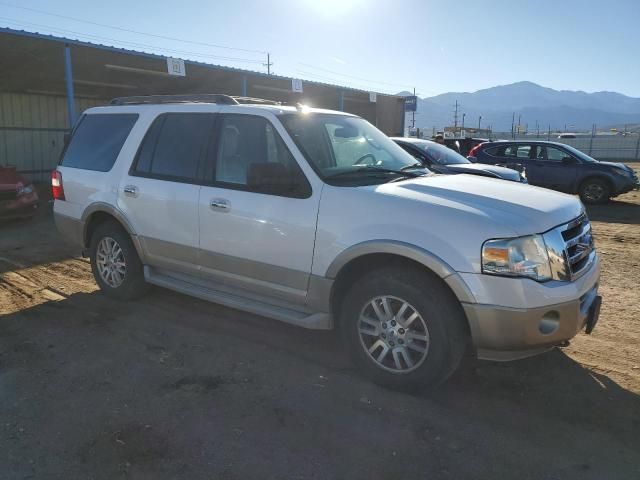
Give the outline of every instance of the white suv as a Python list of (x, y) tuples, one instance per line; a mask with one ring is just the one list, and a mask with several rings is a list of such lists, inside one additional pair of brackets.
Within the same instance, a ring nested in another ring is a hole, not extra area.
[(467, 175), (436, 175), (429, 172), (381, 132), (361, 118), (346, 113), (301, 107), (244, 104), (224, 95), (188, 97), (133, 97), (114, 100), (111, 106), (88, 109), (77, 124), (58, 168), (52, 174), (55, 219), (59, 230), (84, 247), (100, 289), (119, 299), (134, 299), (154, 284), (224, 305), (313, 329), (340, 328), (347, 348), (364, 373), (381, 384), (404, 389), (435, 384), (454, 372), (469, 342), (480, 358), (499, 360), (522, 358), (566, 342), (584, 327), (589, 334), (598, 319), (600, 299), (597, 293), (600, 265), (583, 207), (575, 197), (513, 182)]

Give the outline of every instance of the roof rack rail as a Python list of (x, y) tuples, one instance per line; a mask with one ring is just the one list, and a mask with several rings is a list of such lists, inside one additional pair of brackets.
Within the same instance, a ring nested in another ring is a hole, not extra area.
[(272, 105), (279, 106), (283, 104), (281, 101), (270, 100), (261, 98), (241, 96), (232, 96), (238, 103), (243, 104), (257, 104)]
[(110, 105), (115, 106), (129, 105), (152, 104), (190, 103), (210, 103), (230, 105), (236, 105), (240, 103), (232, 97), (222, 94), (187, 94), (183, 95), (150, 95), (123, 97), (115, 98), (111, 100)]

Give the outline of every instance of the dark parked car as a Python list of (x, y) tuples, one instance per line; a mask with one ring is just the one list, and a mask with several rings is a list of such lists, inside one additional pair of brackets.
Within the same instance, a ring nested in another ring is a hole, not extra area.
[(15, 167), (0, 167), (0, 220), (30, 217), (34, 215), (38, 206), (38, 196), (32, 184), (25, 178), (16, 172)]
[(573, 147), (555, 142), (541, 141), (503, 141), (499, 142), (486, 142), (472, 149), (468, 158), (476, 163), (500, 165), (515, 161), (525, 166), (528, 180), (530, 184), (572, 194), (579, 194), (582, 201), (588, 204), (606, 203), (610, 198), (639, 188), (638, 178), (633, 169), (621, 163), (598, 161)]
[(436, 173), (449, 174), (457, 174), (464, 173), (496, 178), (525, 183), (527, 182), (525, 175), (514, 169), (490, 165), (483, 165), (471, 162), (458, 153), (444, 145), (432, 141), (412, 138), (398, 137), (391, 137), (395, 142), (430, 170)]

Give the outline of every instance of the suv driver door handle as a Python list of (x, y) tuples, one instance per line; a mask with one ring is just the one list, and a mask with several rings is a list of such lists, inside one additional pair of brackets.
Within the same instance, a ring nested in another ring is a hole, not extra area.
[(123, 189), (125, 195), (132, 197), (137, 197), (138, 195), (138, 190), (137, 186), (133, 185), (125, 185)]
[(229, 202), (225, 199), (219, 198), (215, 198), (210, 200), (210, 208), (213, 210), (226, 212), (230, 210), (230, 206)]

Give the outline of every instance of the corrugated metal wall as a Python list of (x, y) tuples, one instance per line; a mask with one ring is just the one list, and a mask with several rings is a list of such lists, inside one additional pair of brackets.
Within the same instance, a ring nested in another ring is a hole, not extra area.
[[(63, 135), (69, 129), (66, 98), (61, 96), (26, 94), (0, 93), (0, 166), (14, 165), (28, 177), (35, 181), (48, 181), (50, 172), (56, 164), (63, 145)], [(75, 103), (79, 113), (90, 107), (105, 104), (104, 100), (76, 98)]]

